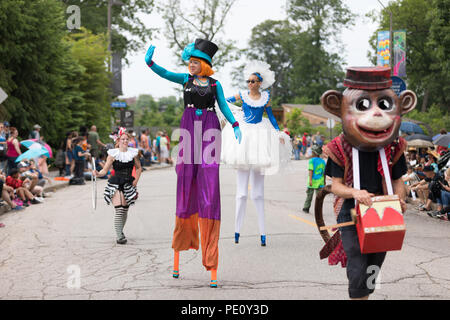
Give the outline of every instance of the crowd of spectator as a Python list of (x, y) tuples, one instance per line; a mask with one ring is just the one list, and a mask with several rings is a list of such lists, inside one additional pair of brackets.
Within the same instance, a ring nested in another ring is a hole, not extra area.
[[(0, 202), (0, 206), (8, 205), (11, 210), (19, 211), (31, 205), (43, 203), (46, 196), (43, 190), (46, 183), (51, 181), (45, 174), (47, 173), (46, 156), (38, 157), (34, 159), (23, 159), (19, 161), (18, 157), (22, 155), (21, 147), (18, 136), (18, 131), (15, 127), (11, 127), (7, 121), (0, 123), (0, 191), (1, 197)], [(28, 138), (38, 142), (42, 142), (43, 138), (40, 134), (41, 127), (36, 124), (30, 134)], [(5, 226), (0, 222), (0, 227)]]
[[(44, 186), (52, 181), (48, 175), (47, 159), (45, 155), (32, 159), (22, 159), (18, 161), (18, 157), (23, 158), (23, 154), (18, 130), (10, 126), (8, 122), (0, 122), (0, 191), (1, 197), (0, 206), (8, 206), (13, 210), (22, 210), (31, 205), (43, 203), (46, 196), (44, 192)], [(94, 124), (88, 131), (86, 127), (81, 127), (79, 131), (69, 131), (56, 154), (53, 165), (60, 171), (56, 180), (68, 181), (71, 185), (85, 184), (85, 180), (90, 179), (93, 167), (100, 172), (106, 163), (108, 149), (114, 148), (114, 138), (118, 131), (111, 133), (109, 142), (102, 142)], [(137, 135), (133, 130), (128, 131), (133, 137), (129, 146), (139, 149), (140, 160), (143, 168), (154, 164), (167, 165), (173, 164), (170, 155), (170, 140), (166, 131), (158, 131), (152, 141), (149, 129), (145, 129)], [(41, 133), (41, 126), (37, 124), (31, 129), (28, 139), (44, 144), (44, 139)], [(103, 178), (108, 179), (110, 172)], [(0, 227), (5, 226), (0, 223)]]
[(297, 136), (293, 137), (293, 144), (294, 160), (300, 160), (302, 156), (304, 159), (308, 159), (313, 156), (312, 151), (312, 147), (316, 145), (320, 147), (323, 147), (325, 140), (325, 136), (318, 132), (314, 135), (310, 135), (310, 134), (306, 132), (301, 136)]
[(408, 172), (403, 177), (408, 198), (412, 202), (418, 202), (417, 210), (427, 213), (430, 217), (439, 218), (445, 220), (449, 220), (450, 216), (450, 154), (448, 148), (440, 148), (439, 154), (437, 150), (432, 150), (425, 148), (421, 148), (417, 150), (411, 147), (406, 154)]

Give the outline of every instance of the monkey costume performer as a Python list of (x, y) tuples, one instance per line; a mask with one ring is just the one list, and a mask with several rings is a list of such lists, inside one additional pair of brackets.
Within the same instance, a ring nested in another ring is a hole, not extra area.
[(240, 143), (241, 135), (239, 124), (235, 119), (226, 102), (221, 84), (209, 76), (214, 73), (212, 69), (212, 58), (219, 48), (214, 43), (199, 38), (195, 42), (186, 46), (182, 54), (182, 59), (189, 62), (189, 73), (172, 73), (152, 62), (152, 58), (155, 47), (151, 45), (148, 50), (145, 59), (148, 66), (158, 75), (170, 81), (183, 85), (185, 107), (180, 124), (180, 137), (179, 150), (176, 167), (177, 185), (176, 223), (173, 238), (172, 247), (174, 251), (174, 265), (173, 278), (179, 278), (179, 251), (199, 248), (199, 233), (198, 229), (200, 225), (202, 256), (202, 262), (205, 268), (212, 273), (210, 287), (217, 288), (218, 245), (221, 213), (219, 175), (221, 137), (220, 124), (215, 109), (215, 101), (227, 120), (232, 125), (235, 137)]
[[(343, 134), (337, 137), (323, 148), (328, 157), (325, 173), (332, 178), (332, 185), (325, 188), (315, 206), (317, 225), (321, 224), (321, 208), (324, 196), (332, 191), (336, 196), (334, 208), (338, 223), (352, 221), (350, 210), (355, 207), (355, 200), (370, 207), (372, 203), (372, 196), (387, 195), (387, 189), (399, 196), (402, 212), (406, 210), (404, 185), (401, 177), (406, 171), (406, 161), (404, 155), (407, 143), (398, 134), (402, 116), (414, 108), (417, 101), (416, 95), (410, 90), (403, 91), (398, 97), (391, 88), (390, 67), (354, 67), (347, 70), (344, 86), (348, 88), (342, 93), (332, 90), (325, 92), (321, 98), (322, 105), (326, 110), (342, 119)], [(341, 263), (343, 267), (347, 266), (347, 275), (349, 282), (349, 295), (351, 299), (367, 299), (375, 289), (367, 284), (374, 267), (380, 270), (387, 252), (362, 254), (355, 225), (340, 227), (321, 252), (321, 258), (328, 257), (331, 265)], [(389, 170), (390, 181), (386, 181), (382, 162)], [(359, 165), (359, 173), (352, 170)], [(380, 159), (385, 156), (387, 161)], [(358, 184), (359, 175), (359, 187), (353, 183)]]

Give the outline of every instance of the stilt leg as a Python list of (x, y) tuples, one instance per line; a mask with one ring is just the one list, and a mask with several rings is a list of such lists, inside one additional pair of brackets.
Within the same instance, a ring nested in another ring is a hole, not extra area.
[(173, 278), (178, 278), (179, 276), (179, 251), (174, 251), (174, 263)]
[(210, 287), (213, 288), (217, 288), (217, 271), (216, 269), (212, 269), (211, 272), (211, 278)]

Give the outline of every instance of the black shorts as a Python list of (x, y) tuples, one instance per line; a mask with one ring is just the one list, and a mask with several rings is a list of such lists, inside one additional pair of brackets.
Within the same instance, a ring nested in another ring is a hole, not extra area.
[[(350, 298), (362, 298), (374, 292), (376, 277), (373, 275), (380, 270), (386, 256), (386, 252), (379, 253), (361, 254), (357, 232), (355, 226), (347, 226), (340, 229), (343, 246), (348, 259), (347, 264), (347, 275), (349, 282), (349, 287), (348, 289)], [(354, 207), (354, 199), (347, 199), (344, 203), (338, 217), (337, 223), (351, 221), (350, 209)]]

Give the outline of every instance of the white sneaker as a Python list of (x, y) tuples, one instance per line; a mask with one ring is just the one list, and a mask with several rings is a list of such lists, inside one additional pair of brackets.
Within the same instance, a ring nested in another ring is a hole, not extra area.
[(41, 197), (35, 197), (35, 198), (38, 202), (43, 203), (44, 201), (45, 200)]

